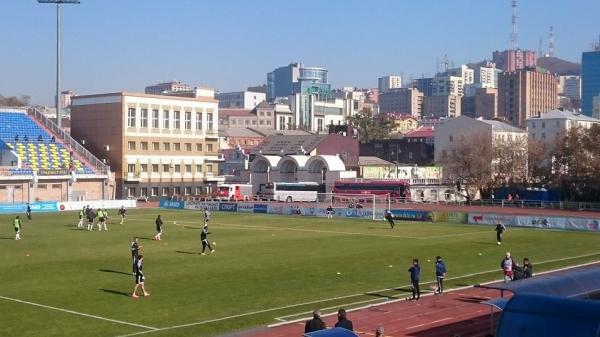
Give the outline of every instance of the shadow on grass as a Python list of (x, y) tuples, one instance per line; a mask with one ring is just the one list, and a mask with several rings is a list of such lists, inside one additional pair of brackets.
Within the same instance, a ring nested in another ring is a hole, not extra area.
[(494, 240), (493, 242), (487, 241), (471, 241), (472, 244), (487, 245), (491, 245), (496, 246), (497, 244)]
[(108, 269), (99, 269), (99, 271), (103, 272), (119, 274), (125, 275), (132, 276), (132, 273), (130, 273), (119, 271)]
[(392, 230), (392, 228), (388, 226), (386, 227), (368, 227), (369, 229), (380, 230)]
[(0, 239), (9, 240), (14, 240), (14, 237), (0, 237)]
[(183, 251), (177, 250), (176, 253), (185, 254), (194, 255), (198, 255), (201, 254), (197, 252)]
[(100, 290), (104, 292), (116, 295), (124, 296), (129, 297), (131, 297), (131, 294), (127, 292), (117, 291), (116, 290), (104, 289), (102, 288), (98, 290)]

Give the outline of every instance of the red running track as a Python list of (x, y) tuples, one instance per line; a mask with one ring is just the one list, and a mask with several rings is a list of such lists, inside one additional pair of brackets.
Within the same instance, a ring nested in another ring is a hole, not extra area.
[[(500, 291), (472, 287), (448, 292), (437, 296), (424, 296), (418, 301), (400, 301), (348, 312), (348, 318), (353, 321), (355, 332), (360, 336), (374, 336), (374, 332), (379, 325), (383, 326), (385, 330), (385, 336), (392, 337), (483, 337), (490, 332), (490, 307), (479, 302), (498, 297)], [(236, 336), (267, 337), (302, 336), (304, 329), (304, 322), (295, 322), (276, 327), (235, 334)], [(324, 318), (328, 327), (334, 326), (336, 319), (335, 314)], [(494, 322), (498, 320), (498, 313), (496, 312)]]

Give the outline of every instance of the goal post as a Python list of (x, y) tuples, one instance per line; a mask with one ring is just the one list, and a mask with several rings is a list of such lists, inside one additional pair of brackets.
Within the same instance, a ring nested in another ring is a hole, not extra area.
[(388, 195), (364, 194), (351, 194), (329, 193), (319, 193), (317, 199), (317, 207), (325, 209), (330, 206), (335, 210), (342, 209), (346, 211), (353, 210), (359, 211), (360, 210), (370, 210), (372, 220), (383, 219), (384, 217), (384, 211), (390, 208), (391, 201)]

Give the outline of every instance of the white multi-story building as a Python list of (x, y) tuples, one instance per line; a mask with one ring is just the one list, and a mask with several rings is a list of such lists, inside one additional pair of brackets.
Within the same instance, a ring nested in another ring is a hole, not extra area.
[(460, 67), (449, 69), (444, 73), (444, 75), (457, 77), (461, 77), (462, 79), (462, 84), (465, 85), (470, 84), (475, 82), (475, 74), (474, 70), (469, 68), (465, 65), (461, 65)]
[[(435, 142), (435, 162), (441, 164), (445, 163), (446, 158), (450, 156), (455, 146), (461, 146), (466, 143), (473, 141), (482, 142), (488, 142), (488, 148), (492, 149), (495, 145), (510, 141), (523, 140), (523, 148), (513, 150), (518, 151), (527, 151), (526, 141), (528, 133), (524, 130), (499, 121), (479, 119), (475, 119), (465, 116), (460, 117), (446, 120), (435, 128), (434, 134)], [(498, 172), (494, 172), (494, 164), (492, 160), (490, 170), (493, 176)], [(451, 174), (451, 171), (444, 169), (444, 175)], [(524, 160), (523, 167), (526, 167), (526, 156), (523, 156)]]
[(378, 81), (378, 85), (379, 93), (384, 93), (389, 91), (393, 89), (400, 88), (402, 87), (402, 81), (401, 76), (394, 75), (390, 75), (388, 76), (384, 76), (379, 78)]
[(433, 78), (431, 86), (432, 96), (445, 96), (450, 95), (459, 96), (463, 96), (464, 92), (463, 93), (464, 88), (463, 77), (453, 76), (448, 75), (444, 76), (437, 76)]
[[(355, 114), (353, 99), (318, 100), (316, 95), (296, 94), (289, 97), (289, 106), (294, 119), (294, 125), (298, 128), (311, 132), (322, 133), (327, 133), (328, 125), (332, 124), (337, 125), (346, 123), (346, 118)], [(275, 114), (277, 120), (280, 114)]]
[(266, 100), (266, 94), (257, 92), (245, 91), (238, 92), (219, 93), (214, 96), (219, 102), (219, 108), (229, 108), (246, 109), (250, 110), (255, 108), (258, 104), (265, 100)]
[(541, 116), (526, 119), (526, 125), (528, 134), (530, 139), (542, 141), (551, 147), (556, 146), (560, 138), (564, 137), (569, 130), (574, 127), (589, 128), (595, 124), (599, 124), (600, 120), (573, 111), (565, 110), (553, 110), (540, 115)]
[(218, 155), (218, 102), (212, 97), (214, 93), (207, 93), (208, 97), (189, 98), (121, 92), (72, 97), (72, 136), (77, 139), (98, 158), (105, 160), (115, 174), (116, 186), (116, 196), (120, 198), (133, 197), (189, 196), (210, 193), (212, 188), (220, 180), (218, 176), (218, 163), (220, 159)]
[(189, 91), (193, 90), (193, 86), (177, 81), (173, 80), (168, 82), (160, 82), (156, 84), (147, 86), (145, 88), (145, 94), (161, 95), (165, 93), (172, 92), (176, 92)]

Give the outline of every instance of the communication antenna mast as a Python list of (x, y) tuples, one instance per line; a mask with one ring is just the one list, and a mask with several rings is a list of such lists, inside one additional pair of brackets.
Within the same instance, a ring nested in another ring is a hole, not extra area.
[(550, 28), (549, 37), (549, 43), (548, 56), (553, 57), (554, 57), (554, 36), (553, 27), (551, 24)]
[(512, 0), (512, 21), (511, 19), (512, 26), (512, 30), (510, 38), (511, 42), (511, 48), (512, 50), (516, 50), (518, 49), (517, 28), (517, 0)]
[(538, 53), (539, 57), (543, 57), (544, 56), (543, 49), (543, 39), (541, 35), (540, 34), (539, 40), (539, 44)]

